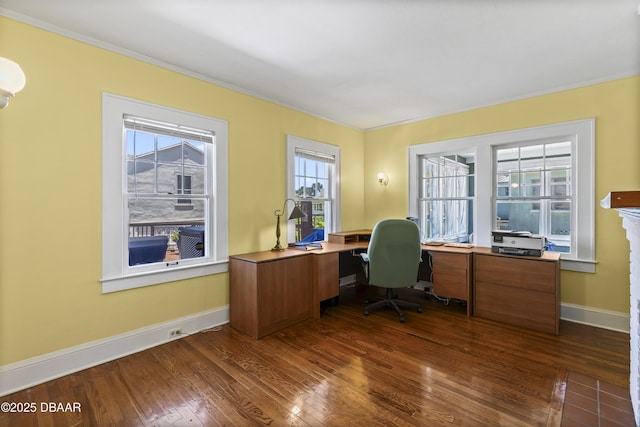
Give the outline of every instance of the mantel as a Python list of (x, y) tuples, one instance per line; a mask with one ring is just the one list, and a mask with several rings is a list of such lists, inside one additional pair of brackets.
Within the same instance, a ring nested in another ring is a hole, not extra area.
[(640, 191), (619, 191), (617, 192), (610, 192), (600, 203), (603, 208), (628, 209), (640, 210)]
[(621, 216), (633, 219), (640, 220), (640, 191), (621, 191), (617, 192), (610, 192), (600, 203), (603, 208), (608, 208), (618, 209)]

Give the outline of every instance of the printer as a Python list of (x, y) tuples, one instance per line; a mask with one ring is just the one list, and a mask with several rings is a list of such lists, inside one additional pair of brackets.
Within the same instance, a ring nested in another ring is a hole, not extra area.
[(492, 231), (492, 244), (491, 248), (492, 252), (502, 254), (530, 256), (542, 256), (546, 243), (546, 238), (541, 235), (535, 235), (529, 232), (523, 231), (499, 231)]

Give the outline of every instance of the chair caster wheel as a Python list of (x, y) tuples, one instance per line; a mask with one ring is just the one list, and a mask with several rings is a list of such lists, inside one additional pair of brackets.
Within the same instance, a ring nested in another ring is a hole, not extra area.
[(405, 323), (405, 319), (404, 317), (400, 317), (399, 319), (400, 323)]
[(422, 313), (423, 311), (422, 307), (418, 307), (417, 311), (418, 313)]
[(369, 314), (369, 313), (366, 309), (364, 312), (365, 317), (366, 316), (370, 315)]

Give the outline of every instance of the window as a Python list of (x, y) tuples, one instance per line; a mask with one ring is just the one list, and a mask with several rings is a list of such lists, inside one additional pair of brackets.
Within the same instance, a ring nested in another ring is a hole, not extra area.
[[(563, 269), (587, 272), (595, 272), (594, 219), (595, 200), (594, 191), (594, 119), (578, 121), (418, 145), (409, 147), (409, 216), (418, 217), (424, 240), (463, 240), (466, 233), (471, 241), (480, 246), (491, 246), (491, 231), (497, 229), (528, 231), (546, 236), (550, 243), (550, 250), (562, 252), (561, 264)], [(469, 165), (468, 179), (462, 178), (465, 173), (462, 164)], [(465, 182), (469, 187), (466, 196), (464, 188)]]
[(288, 242), (300, 241), (309, 242), (326, 240), (327, 234), (339, 228), (339, 175), (340, 151), (338, 147), (293, 136), (287, 136), (287, 160), (288, 166), (287, 197), (292, 198), (308, 217), (290, 222), (287, 235)]
[(103, 271), (102, 276), (103, 292), (110, 292), (227, 271), (227, 124), (223, 121), (104, 93), (103, 98)]
[(463, 156), (457, 154), (446, 156), (419, 156), (419, 178), (420, 196), (418, 202), (422, 241), (430, 241), (469, 242), (473, 228), (472, 221), (473, 207), (474, 157), (471, 152)]
[[(175, 194), (192, 194), (191, 190), (191, 186), (192, 176), (188, 175), (176, 174), (176, 183)], [(191, 199), (178, 198), (177, 203), (186, 204), (191, 204)]]
[(548, 250), (571, 253), (571, 245), (572, 177), (572, 141), (542, 143), (532, 141), (523, 145), (501, 147), (496, 147), (495, 151), (496, 219), (495, 229), (519, 231), (527, 231), (548, 237)]

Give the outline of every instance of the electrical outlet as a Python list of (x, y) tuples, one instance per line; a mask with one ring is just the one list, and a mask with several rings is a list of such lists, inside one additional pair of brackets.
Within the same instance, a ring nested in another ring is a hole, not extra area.
[(179, 336), (182, 335), (182, 329), (180, 328), (177, 328), (169, 330), (168, 334), (169, 338), (174, 338)]

